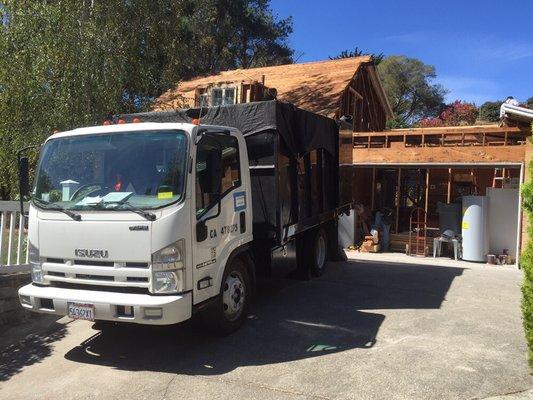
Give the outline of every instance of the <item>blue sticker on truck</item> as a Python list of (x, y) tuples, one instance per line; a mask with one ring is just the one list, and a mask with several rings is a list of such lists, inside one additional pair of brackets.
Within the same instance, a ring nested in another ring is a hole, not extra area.
[(237, 192), (233, 194), (234, 204), (234, 211), (237, 212), (242, 211), (246, 209), (246, 192)]

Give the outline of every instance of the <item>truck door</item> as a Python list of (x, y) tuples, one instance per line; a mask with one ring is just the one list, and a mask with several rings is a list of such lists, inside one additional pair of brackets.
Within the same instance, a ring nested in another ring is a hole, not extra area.
[(207, 132), (203, 134), (197, 145), (194, 165), (195, 203), (193, 210), (193, 224), (196, 228), (192, 239), (195, 243), (193, 247), (193, 280), (194, 302), (196, 304), (218, 294), (225, 265), (228, 257), (234, 249), (243, 243), (243, 238), (247, 233), (246, 224), (248, 208), (246, 191), (241, 168), (239, 145), (239, 140), (233, 133), (226, 132)]

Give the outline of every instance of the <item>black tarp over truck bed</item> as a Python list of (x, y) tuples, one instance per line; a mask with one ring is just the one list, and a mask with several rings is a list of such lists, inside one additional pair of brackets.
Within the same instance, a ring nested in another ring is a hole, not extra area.
[(235, 127), (243, 133), (247, 144), (252, 185), (253, 227), (254, 241), (267, 242), (265, 248), (274, 248), (282, 246), (299, 233), (330, 221), (334, 226), (339, 203), (339, 129), (334, 120), (298, 108), (290, 104), (274, 100), (217, 107), (131, 114), (120, 116), (128, 121), (137, 116), (143, 122), (192, 122), (192, 118), (201, 118), (201, 125), (213, 125)]

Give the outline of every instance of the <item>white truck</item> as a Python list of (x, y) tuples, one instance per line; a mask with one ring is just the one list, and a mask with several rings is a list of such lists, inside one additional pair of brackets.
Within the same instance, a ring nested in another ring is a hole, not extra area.
[(203, 311), (206, 320), (222, 333), (228, 333), (241, 326), (251, 301), (257, 273), (271, 274), (295, 270), (306, 276), (323, 274), (327, 259), (337, 252), (337, 217), (339, 213), (338, 128), (333, 120), (298, 109), (290, 104), (272, 101), (204, 109), (126, 115), (111, 123), (53, 134), (42, 146), (33, 186), (30, 191), (28, 158), (19, 156), (20, 196), (31, 195), (28, 229), (32, 283), (19, 289), (21, 306), (33, 311), (62, 315), (77, 319), (145, 324), (174, 324), (190, 319), (194, 312)]

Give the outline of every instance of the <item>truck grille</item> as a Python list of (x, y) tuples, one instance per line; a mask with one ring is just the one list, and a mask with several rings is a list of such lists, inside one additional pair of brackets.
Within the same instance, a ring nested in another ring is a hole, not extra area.
[(91, 261), (84, 260), (74, 260), (74, 264), (77, 265), (96, 266), (112, 267), (114, 266), (114, 262)]
[(92, 286), (107, 287), (125, 288), (137, 288), (148, 291), (150, 286), (151, 274), (148, 262), (124, 262), (81, 260), (66, 260), (54, 258), (47, 258), (42, 267), (45, 282), (55, 286), (59, 284), (79, 285), (86, 289)]
[(54, 281), (56, 282), (51, 282), (51, 286), (60, 288), (85, 290), (104, 291), (122, 293), (145, 294), (151, 294), (147, 288), (129, 287), (118, 287), (98, 285), (91, 285)]

